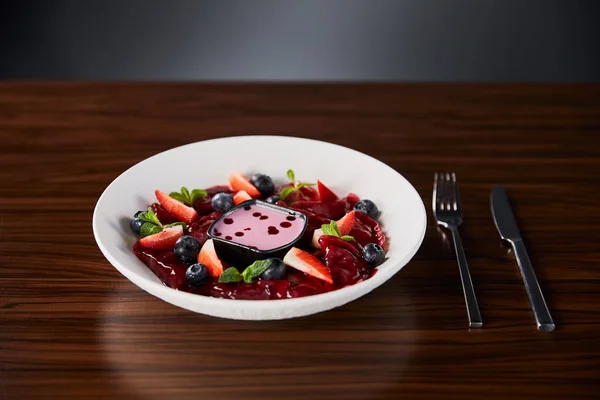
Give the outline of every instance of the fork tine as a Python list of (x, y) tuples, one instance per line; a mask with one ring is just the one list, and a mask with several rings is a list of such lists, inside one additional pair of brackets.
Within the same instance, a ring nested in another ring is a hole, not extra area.
[(438, 195), (439, 197), (438, 188), (438, 173), (434, 173), (434, 184), (433, 188), (432, 205), (433, 212), (435, 213), (437, 209)]
[(444, 181), (444, 175), (445, 174), (442, 173), (438, 174), (437, 186), (438, 184), (437, 195), (437, 204), (439, 208), (440, 212), (445, 210), (445, 205), (444, 200), (446, 193)]
[(461, 207), (459, 191), (455, 173), (452, 173), (453, 193), (453, 199), (454, 197), (453, 204), (453, 208), (456, 212)]
[(443, 201), (445, 206), (446, 211), (448, 211), (452, 209), (452, 183), (450, 180), (450, 175), (447, 171), (444, 175), (444, 197)]

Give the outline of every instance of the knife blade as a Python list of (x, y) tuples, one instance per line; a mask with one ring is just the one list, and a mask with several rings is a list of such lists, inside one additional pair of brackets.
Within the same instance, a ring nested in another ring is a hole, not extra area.
[(555, 325), (547, 306), (525, 246), (507, 195), (503, 185), (498, 185), (492, 190), (490, 202), (494, 222), (501, 238), (509, 242), (513, 248), (522, 277), (536, 321), (538, 329), (543, 332), (550, 332), (555, 329)]
[(508, 199), (507, 195), (502, 185), (498, 185), (493, 189), (491, 197), (492, 213), (497, 229), (502, 239), (509, 241), (514, 240), (521, 240), (522, 238)]

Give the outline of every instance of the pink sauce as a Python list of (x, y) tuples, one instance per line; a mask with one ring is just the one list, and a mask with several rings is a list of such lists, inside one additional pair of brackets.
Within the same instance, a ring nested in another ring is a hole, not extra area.
[(268, 250), (277, 248), (292, 242), (300, 236), (304, 228), (305, 221), (290, 214), (290, 213), (257, 204), (253, 204), (236, 210), (225, 218), (217, 222), (210, 233), (216, 237), (223, 238), (243, 245), (256, 247), (259, 250)]

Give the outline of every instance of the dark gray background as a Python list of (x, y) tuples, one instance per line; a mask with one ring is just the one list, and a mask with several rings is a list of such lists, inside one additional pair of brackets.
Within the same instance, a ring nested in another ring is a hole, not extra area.
[(600, 0), (245, 0), (47, 1), (3, 1), (0, 13), (0, 79), (176, 80), (380, 80), (423, 81), (600, 81)]

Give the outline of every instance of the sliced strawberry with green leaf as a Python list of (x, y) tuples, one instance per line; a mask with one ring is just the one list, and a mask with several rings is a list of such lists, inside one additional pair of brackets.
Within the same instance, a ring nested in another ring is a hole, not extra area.
[(311, 254), (298, 248), (294, 247), (288, 251), (283, 260), (285, 264), (300, 271), (331, 284), (333, 283), (332, 277), (327, 267)]
[(183, 227), (180, 225), (176, 225), (172, 227), (166, 228), (159, 232), (143, 238), (138, 241), (143, 246), (150, 249), (159, 250), (169, 250), (174, 248), (175, 243), (179, 238), (183, 236)]
[(317, 188), (319, 195), (320, 200), (323, 201), (333, 201), (338, 200), (338, 196), (330, 189), (320, 181), (318, 179), (317, 182)]
[(321, 248), (319, 239), (324, 235), (328, 235), (338, 237), (344, 240), (353, 240), (354, 238), (348, 234), (352, 231), (356, 218), (356, 212), (353, 210), (345, 215), (345, 216), (336, 222), (332, 221), (328, 224), (323, 224), (321, 228), (314, 231), (312, 239), (312, 243), (313, 247), (317, 248)]
[(246, 178), (237, 170), (230, 175), (229, 180), (230, 186), (236, 191), (244, 191), (248, 193), (251, 197), (256, 198), (260, 197), (260, 191)]
[(252, 198), (246, 191), (242, 190), (238, 192), (237, 192), (233, 198), (234, 204), (237, 205), (249, 200), (253, 199)]
[(169, 193), (169, 196), (189, 206), (193, 206), (197, 201), (203, 198), (208, 196), (207, 191), (200, 189), (194, 189), (190, 192), (186, 187), (182, 187), (180, 192), (173, 192)]
[(164, 209), (179, 220), (189, 224), (195, 221), (199, 217), (198, 214), (194, 208), (186, 206), (185, 204), (171, 197), (165, 193), (159, 190), (156, 190), (155, 193), (157, 199)]
[(204, 244), (199, 253), (198, 258), (198, 263), (203, 264), (207, 267), (210, 275), (214, 277), (218, 277), (223, 273), (224, 269), (223, 264), (217, 255), (214, 247), (214, 243), (212, 239), (208, 239)]

